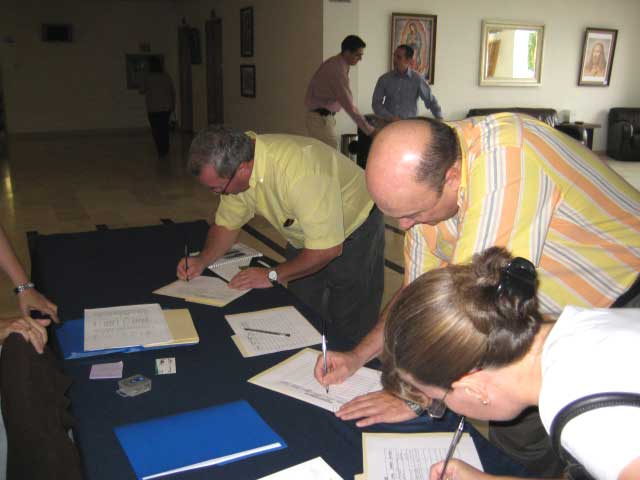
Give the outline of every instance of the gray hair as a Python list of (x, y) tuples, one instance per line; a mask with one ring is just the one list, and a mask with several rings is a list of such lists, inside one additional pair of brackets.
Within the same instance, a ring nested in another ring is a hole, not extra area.
[(241, 163), (251, 161), (254, 155), (254, 146), (250, 137), (238, 130), (220, 125), (210, 125), (198, 133), (190, 146), (187, 168), (193, 176), (199, 176), (203, 167), (207, 165), (213, 165), (216, 172), (221, 178), (230, 178)]

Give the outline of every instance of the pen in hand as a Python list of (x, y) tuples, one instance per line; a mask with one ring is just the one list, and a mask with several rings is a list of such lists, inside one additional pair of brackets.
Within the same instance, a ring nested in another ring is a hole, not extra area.
[[(322, 342), (323, 364), (323, 375), (326, 376), (328, 371), (327, 366), (327, 355), (326, 340), (326, 336), (323, 331), (322, 338)], [(329, 386), (327, 385), (325, 386), (327, 395), (329, 392)]]
[(447, 466), (453, 455), (461, 437), (464, 427), (465, 418), (466, 417), (462, 416), (459, 423), (450, 445), (446, 456), (444, 461), (442, 470), (438, 480), (444, 480)]

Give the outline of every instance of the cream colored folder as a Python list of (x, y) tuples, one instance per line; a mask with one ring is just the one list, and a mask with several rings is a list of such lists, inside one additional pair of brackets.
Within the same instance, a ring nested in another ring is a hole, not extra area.
[(188, 309), (176, 309), (172, 310), (163, 310), (164, 315), (170, 332), (172, 336), (173, 340), (165, 342), (144, 345), (146, 347), (153, 347), (173, 345), (194, 344), (199, 343), (199, 338)]

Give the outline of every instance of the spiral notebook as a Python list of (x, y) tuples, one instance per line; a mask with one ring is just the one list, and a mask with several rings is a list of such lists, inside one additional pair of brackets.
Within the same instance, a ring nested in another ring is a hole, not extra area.
[(236, 243), (219, 259), (209, 266), (209, 269), (213, 269), (224, 265), (236, 263), (244, 263), (248, 265), (249, 262), (252, 258), (264, 256), (262, 253), (242, 243)]

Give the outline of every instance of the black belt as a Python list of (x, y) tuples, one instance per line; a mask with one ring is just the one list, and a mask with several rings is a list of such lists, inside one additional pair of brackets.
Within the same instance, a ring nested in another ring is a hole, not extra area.
[(328, 115), (334, 116), (336, 112), (333, 112), (327, 109), (323, 108), (319, 108), (312, 110), (312, 111), (321, 115), (322, 116), (330, 116)]

